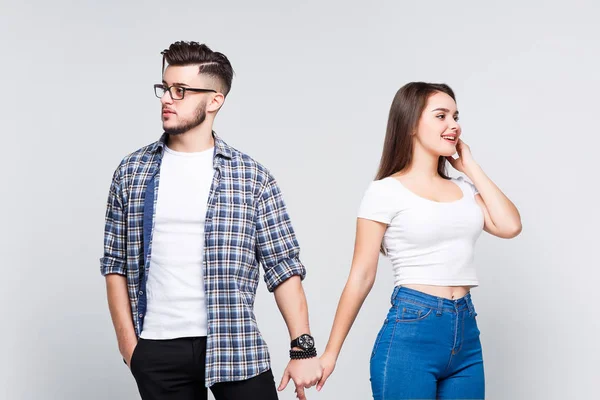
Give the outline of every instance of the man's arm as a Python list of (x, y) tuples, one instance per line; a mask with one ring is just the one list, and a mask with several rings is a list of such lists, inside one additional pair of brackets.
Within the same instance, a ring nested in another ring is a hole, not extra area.
[(298, 337), (303, 334), (310, 334), (307, 303), (301, 280), (299, 276), (293, 276), (281, 284), (275, 289), (274, 294), (278, 307), (283, 317), (288, 329), (290, 337), (290, 341)]
[(297, 276), (302, 280), (306, 275), (306, 270), (299, 258), (300, 249), (279, 187), (273, 178), (269, 176), (269, 180), (263, 189), (257, 201), (256, 210), (257, 214), (256, 221), (256, 235), (257, 257), (264, 270), (264, 278), (269, 291), (274, 292), (277, 287), (293, 276)]
[(129, 365), (132, 353), (137, 343), (137, 337), (134, 329), (126, 278), (126, 222), (119, 167), (114, 173), (109, 192), (105, 220), (104, 243), (104, 254), (101, 260), (101, 273), (106, 279), (108, 305), (117, 337), (120, 352), (127, 364)]
[(108, 303), (111, 316), (117, 338), (119, 350), (123, 358), (129, 367), (134, 348), (137, 344), (137, 337), (134, 329), (132, 316), (127, 287), (126, 277), (118, 274), (110, 274), (106, 276), (106, 283)]
[[(287, 326), (291, 341), (303, 334), (310, 334), (307, 303), (301, 281), (306, 276), (306, 271), (299, 258), (299, 246), (285, 206), (281, 192), (273, 178), (269, 176), (269, 181), (260, 195), (257, 206), (257, 256), (265, 271), (265, 279), (269, 291), (274, 291), (277, 304)], [(290, 379), (294, 381), (298, 398), (302, 400), (306, 398), (304, 394), (304, 389), (315, 385), (323, 374), (319, 359), (315, 357), (310, 359), (296, 360), (291, 360), (283, 375), (279, 390), (284, 390)]]
[[(297, 276), (293, 276), (278, 286), (275, 290), (275, 298), (280, 311), (286, 323), (290, 336), (291, 341), (303, 334), (310, 334), (308, 315), (308, 309), (305, 295), (300, 278)], [(304, 392), (304, 388), (309, 388), (315, 385), (322, 378), (322, 368), (318, 359), (317, 357), (301, 360), (290, 360), (288, 366), (285, 371), (280, 384), (278, 390), (284, 390), (290, 379), (294, 382), (298, 398), (302, 400), (306, 398)]]

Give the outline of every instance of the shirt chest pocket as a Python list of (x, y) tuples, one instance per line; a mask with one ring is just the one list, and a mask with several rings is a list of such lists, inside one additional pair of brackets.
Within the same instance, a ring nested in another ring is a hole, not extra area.
[(244, 196), (219, 196), (214, 205), (211, 221), (211, 237), (214, 241), (209, 241), (216, 245), (219, 249), (227, 249), (227, 257), (237, 259), (229, 261), (236, 261), (249, 262), (254, 259), (256, 227), (256, 209), (252, 200)]
[(218, 216), (225, 217), (232, 225), (239, 224), (248, 224), (255, 225), (256, 213), (253, 201), (249, 198), (236, 196), (223, 199), (221, 199), (220, 203), (216, 208)]

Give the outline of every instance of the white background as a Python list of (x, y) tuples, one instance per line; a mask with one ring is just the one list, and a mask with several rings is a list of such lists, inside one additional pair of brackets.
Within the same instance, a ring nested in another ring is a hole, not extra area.
[[(231, 93), (214, 127), (224, 140), (268, 166), (282, 187), (309, 272), (305, 284), (318, 349), (323, 350), (351, 261), (357, 205), (378, 167), (390, 103), (399, 86), (414, 80), (448, 83), (456, 91), (465, 140), (486, 172), (520, 208), (524, 229), (517, 239), (507, 241), (483, 235), (475, 252), (481, 286), (473, 291), (484, 348), (488, 399), (591, 399), (597, 394), (599, 346), (598, 178), (600, 59), (597, 3), (445, 1), (414, 2), (282, 1), (228, 2), (2, 1), (0, 14), (2, 155), (1, 216), (1, 326), (0, 399), (136, 399), (135, 382), (120, 358), (106, 303), (104, 280), (99, 273), (105, 205), (112, 173), (124, 155), (159, 138), (161, 131), (159, 105), (151, 86), (160, 80), (161, 50), (178, 40), (202, 41), (229, 57), (236, 72)], [(388, 260), (381, 259), (377, 281), (343, 349), (338, 366), (322, 393), (308, 391), (309, 399), (370, 399), (369, 360), (372, 343), (387, 311), (393, 282)], [(277, 383), (287, 362), (288, 333), (273, 299), (261, 283), (256, 306), (257, 319), (271, 350)], [(292, 385), (280, 397), (294, 399)]]

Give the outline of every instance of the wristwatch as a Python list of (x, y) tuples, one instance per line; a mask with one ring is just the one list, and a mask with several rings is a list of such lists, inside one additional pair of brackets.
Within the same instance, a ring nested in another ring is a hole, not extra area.
[(307, 334), (302, 334), (302, 335), (295, 339), (291, 341), (291, 348), (293, 348), (297, 347), (303, 350), (304, 351), (308, 351), (314, 349), (315, 346), (314, 339), (311, 335)]

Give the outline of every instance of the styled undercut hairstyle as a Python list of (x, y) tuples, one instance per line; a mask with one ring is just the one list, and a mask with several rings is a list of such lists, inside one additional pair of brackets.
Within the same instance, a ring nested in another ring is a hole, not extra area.
[(227, 57), (223, 53), (212, 51), (207, 45), (192, 41), (188, 42), (182, 41), (177, 41), (161, 52), (163, 56), (161, 75), (165, 71), (165, 61), (169, 65), (176, 66), (199, 65), (199, 74), (204, 74), (218, 79), (222, 85), (222, 91), (225, 96), (230, 92), (231, 86), (234, 73), (233, 69)]

